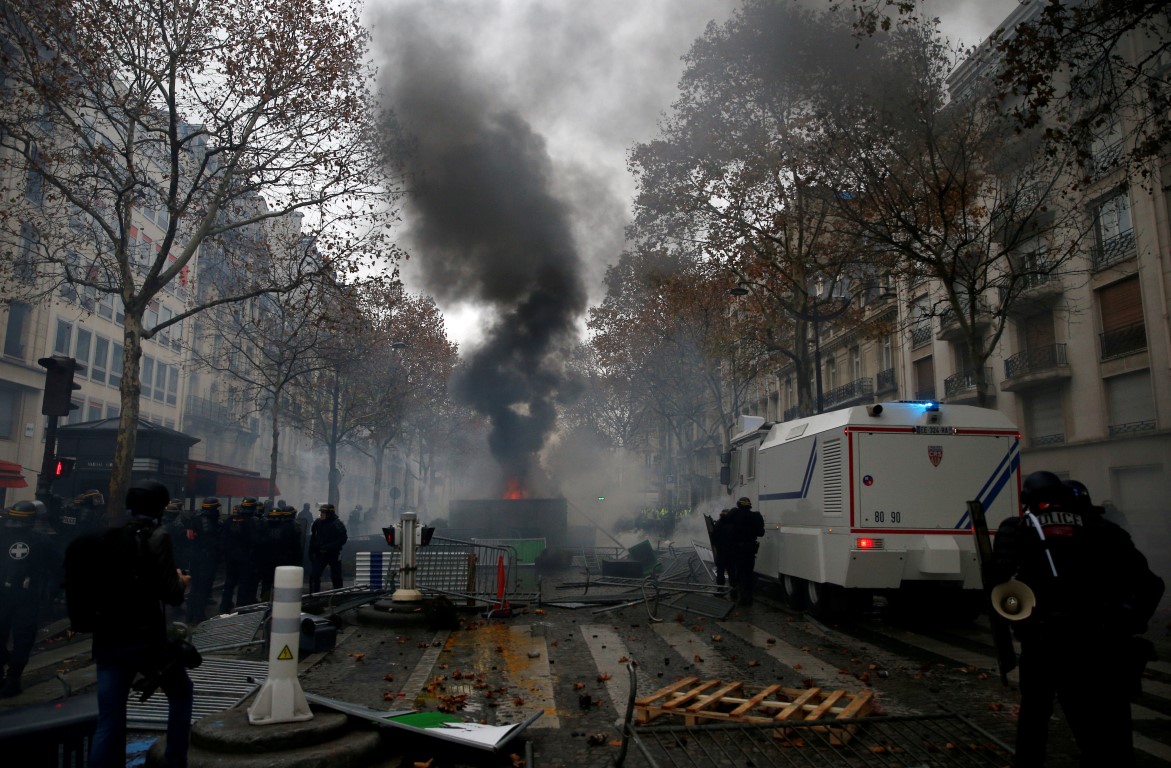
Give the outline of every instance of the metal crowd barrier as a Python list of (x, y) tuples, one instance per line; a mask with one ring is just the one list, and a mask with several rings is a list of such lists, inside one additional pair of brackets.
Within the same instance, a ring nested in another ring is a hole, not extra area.
[[(503, 598), (511, 602), (525, 602), (539, 599), (539, 590), (525, 590), (520, 580), (521, 564), (516, 548), (498, 539), (487, 541), (470, 541), (433, 537), (428, 545), (416, 549), (416, 588), (425, 594), (440, 594), (465, 600), (470, 604), (479, 602), (492, 604), (498, 601), (503, 581)], [(401, 550), (357, 553), (356, 582), (389, 592), (397, 588), (401, 566)]]

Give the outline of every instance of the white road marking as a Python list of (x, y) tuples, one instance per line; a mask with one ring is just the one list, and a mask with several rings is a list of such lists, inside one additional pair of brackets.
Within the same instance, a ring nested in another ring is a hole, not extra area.
[[(615, 724), (620, 725), (624, 719), (630, 694), (629, 673), (623, 660), (632, 658), (624, 641), (612, 627), (607, 625), (581, 625), (580, 630), (592, 657), (599, 676), (610, 675), (604, 684), (606, 694), (618, 716)], [(596, 697), (597, 681), (581, 680), (586, 686), (578, 695), (589, 694)]]

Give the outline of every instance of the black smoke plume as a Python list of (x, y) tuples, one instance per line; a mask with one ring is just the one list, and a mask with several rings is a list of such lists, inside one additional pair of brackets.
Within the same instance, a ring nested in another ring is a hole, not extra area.
[(515, 110), (493, 98), (493, 88), (466, 66), (465, 44), (427, 26), (419, 6), (404, 5), (382, 18), (384, 48), (393, 59), (384, 66), (384, 89), (398, 123), (410, 136), (410, 151), (401, 160), (408, 184), (408, 242), (429, 290), (442, 299), (466, 301), (491, 308), (493, 319), (482, 345), (472, 351), (461, 376), (451, 384), (454, 396), (491, 421), (490, 447), (504, 474), (501, 491), (509, 480), (530, 491), (541, 481), (535, 458), (556, 426), (557, 402), (569, 387), (562, 361), (577, 340), (576, 323), (587, 303), (580, 259), (572, 237), (568, 206), (553, 195), (553, 166), (543, 140)]

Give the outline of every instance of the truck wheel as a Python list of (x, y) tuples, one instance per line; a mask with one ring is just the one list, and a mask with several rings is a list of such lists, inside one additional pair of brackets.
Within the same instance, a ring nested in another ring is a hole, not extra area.
[(805, 593), (808, 609), (816, 618), (829, 618), (834, 614), (838, 601), (834, 599), (836, 595), (832, 585), (807, 581)]
[(790, 575), (783, 575), (781, 579), (781, 585), (784, 596), (789, 605), (796, 610), (803, 610), (806, 606), (806, 586), (804, 580)]

